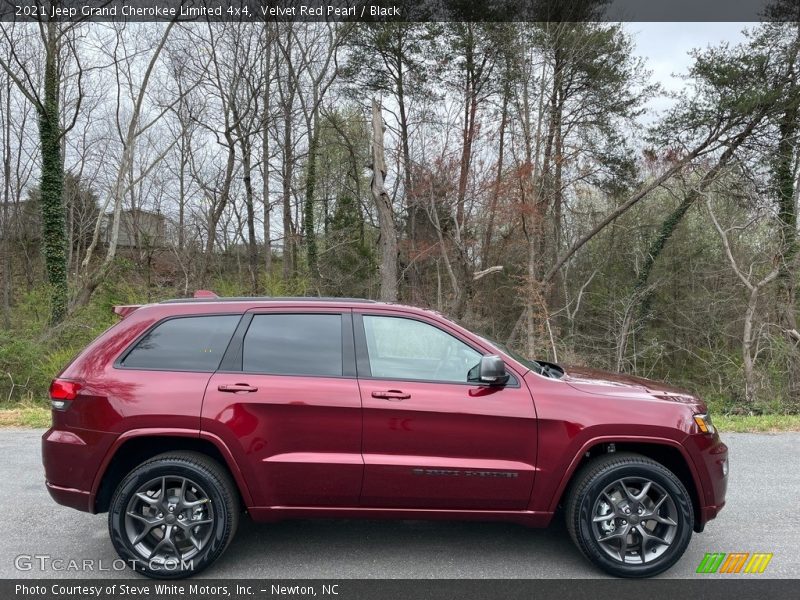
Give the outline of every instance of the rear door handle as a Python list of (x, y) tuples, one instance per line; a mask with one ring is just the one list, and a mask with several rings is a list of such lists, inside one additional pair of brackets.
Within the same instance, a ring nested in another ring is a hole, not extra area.
[(258, 388), (245, 383), (238, 383), (234, 384), (226, 384), (218, 386), (218, 390), (222, 392), (236, 393), (239, 392), (247, 392), (249, 393), (258, 391)]
[(412, 396), (408, 393), (405, 393), (399, 390), (389, 390), (387, 391), (373, 391), (371, 395), (374, 398), (378, 398), (395, 401), (408, 399)]

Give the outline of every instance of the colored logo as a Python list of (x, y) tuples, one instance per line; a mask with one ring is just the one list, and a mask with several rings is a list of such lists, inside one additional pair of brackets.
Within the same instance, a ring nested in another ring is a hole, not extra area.
[(696, 570), (697, 573), (710, 574), (716, 573), (735, 574), (743, 573), (752, 574), (759, 574), (764, 572), (773, 556), (773, 553), (706, 553)]

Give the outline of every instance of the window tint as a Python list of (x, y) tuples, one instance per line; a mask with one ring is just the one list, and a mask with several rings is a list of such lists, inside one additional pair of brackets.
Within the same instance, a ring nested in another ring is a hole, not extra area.
[(468, 371), (480, 362), (480, 354), (453, 336), (431, 325), (415, 320), (393, 317), (373, 316), (365, 315), (363, 318), (372, 377), (396, 379), (414, 379), (449, 382), (466, 382)]
[(240, 315), (214, 315), (212, 316), (180, 317), (165, 321), (146, 334), (127, 355), (122, 361), (122, 365), (129, 368), (212, 372), (217, 369), (222, 356), (240, 319)]
[(262, 314), (254, 316), (244, 340), (243, 357), (243, 370), (271, 374), (294, 375), (342, 376), (342, 322), (340, 314)]

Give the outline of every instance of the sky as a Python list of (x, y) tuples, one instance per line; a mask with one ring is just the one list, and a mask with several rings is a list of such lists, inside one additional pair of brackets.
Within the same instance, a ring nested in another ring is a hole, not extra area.
[[(756, 24), (752, 23), (718, 22), (627, 22), (624, 27), (634, 36), (637, 52), (647, 60), (647, 66), (653, 73), (653, 80), (659, 82), (664, 89), (672, 91), (680, 90), (684, 83), (676, 74), (685, 73), (692, 62), (689, 53), (693, 48), (703, 48), (727, 41), (732, 45), (743, 40), (742, 29)], [(649, 104), (649, 109), (646, 121), (654, 120), (658, 112), (668, 108), (672, 101), (663, 95), (652, 100)]]

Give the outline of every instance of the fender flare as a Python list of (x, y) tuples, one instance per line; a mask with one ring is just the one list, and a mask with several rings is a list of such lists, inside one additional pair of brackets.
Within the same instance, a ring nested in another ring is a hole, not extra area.
[(120, 447), (130, 440), (151, 437), (183, 437), (203, 440), (212, 443), (222, 456), (247, 507), (253, 506), (252, 496), (244, 476), (230, 450), (223, 440), (217, 436), (206, 431), (177, 428), (142, 428), (128, 430), (119, 435), (114, 441), (104, 457), (93, 482), (89, 500), (93, 512), (99, 488), (110, 464)]
[(697, 500), (701, 508), (705, 499), (704, 489), (695, 464), (690, 455), (679, 441), (669, 438), (646, 436), (624, 435), (603, 435), (594, 437), (586, 441), (574, 455), (568, 467), (565, 471), (549, 502), (548, 511), (554, 513), (562, 496), (578, 467), (584, 455), (591, 447), (605, 443), (638, 443), (667, 446), (677, 449), (687, 465), (696, 489)]

